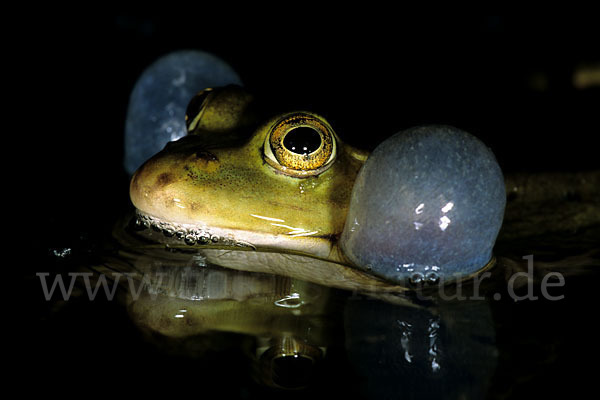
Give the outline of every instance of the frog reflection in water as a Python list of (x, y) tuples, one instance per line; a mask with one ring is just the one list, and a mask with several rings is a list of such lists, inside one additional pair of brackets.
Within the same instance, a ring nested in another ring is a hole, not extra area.
[(324, 118), (309, 112), (295, 112), (262, 119), (253, 110), (252, 97), (237, 85), (201, 91), (190, 103), (186, 116), (189, 135), (172, 143), (137, 170), (131, 181), (130, 197), (137, 210), (139, 225), (154, 228), (145, 233), (150, 239), (173, 246), (196, 246), (208, 262), (234, 269), (274, 273), (345, 289), (402, 291), (411, 284), (455, 276), (464, 278), (492, 264), (491, 250), (502, 220), (505, 198), (502, 174), (491, 152), (474, 137), (455, 128), (440, 126), (414, 128), (388, 139), (372, 155), (344, 144)]

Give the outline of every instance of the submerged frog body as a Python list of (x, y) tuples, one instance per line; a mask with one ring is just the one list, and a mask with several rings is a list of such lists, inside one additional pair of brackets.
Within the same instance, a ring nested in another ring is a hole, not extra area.
[(252, 97), (238, 85), (201, 91), (190, 103), (186, 117), (189, 132), (187, 136), (168, 145), (138, 169), (131, 180), (130, 197), (137, 210), (139, 225), (155, 228), (144, 233), (151, 239), (173, 247), (196, 246), (208, 262), (235, 269), (275, 273), (342, 288), (401, 291), (411, 283), (469, 276), (492, 262), (491, 250), (502, 220), (505, 198), (502, 174), (491, 152), (473, 136), (454, 128), (442, 126), (422, 127), (399, 133), (382, 144), (371, 156), (342, 142), (327, 121), (315, 113), (300, 111), (263, 118), (254, 112)]

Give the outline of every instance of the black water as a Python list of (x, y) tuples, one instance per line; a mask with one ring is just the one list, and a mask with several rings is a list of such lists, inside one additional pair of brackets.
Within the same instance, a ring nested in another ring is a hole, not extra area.
[[(68, 21), (52, 18), (29, 26), (39, 39), (28, 48), (24, 71), (34, 78), (27, 95), (32, 112), (24, 134), (17, 136), (24, 157), (26, 190), (18, 196), (27, 217), (20, 253), (18, 294), (8, 305), (19, 315), (16, 344), (6, 343), (18, 355), (11, 375), (25, 393), (64, 395), (208, 396), (207, 390), (225, 398), (333, 397), (360, 398), (385, 394), (406, 398), (452, 396), (464, 388), (473, 388), (475, 397), (485, 377), (490, 383), (482, 390), (487, 398), (570, 397), (595, 391), (598, 354), (596, 340), (597, 272), (567, 278), (562, 301), (490, 301), (482, 312), (491, 330), (475, 325), (468, 332), (481, 327), (480, 341), (445, 326), (439, 334), (447, 357), (441, 365), (446, 384), (431, 374), (431, 360), (415, 358), (415, 369), (394, 361), (394, 350), (376, 347), (379, 342), (358, 343), (356, 352), (347, 351), (348, 329), (339, 313), (331, 344), (311, 387), (302, 392), (282, 392), (262, 387), (251, 377), (252, 361), (234, 345), (195, 360), (146, 340), (118, 302), (99, 298), (94, 301), (45, 302), (36, 272), (66, 272), (101, 258), (114, 221), (128, 209), (127, 178), (121, 168), (122, 138), (128, 94), (144, 66), (170, 50), (192, 47), (214, 52), (236, 67), (249, 88), (275, 107), (309, 109), (323, 114), (347, 142), (369, 149), (394, 132), (423, 122), (449, 123), (474, 133), (493, 149), (504, 171), (575, 171), (599, 168), (594, 138), (600, 127), (596, 116), (600, 97), (598, 87), (578, 91), (571, 83), (573, 71), (582, 63), (599, 62), (597, 24), (584, 20), (540, 21), (494, 18), (452, 20), (416, 19), (373, 31), (326, 29), (318, 34), (301, 32), (291, 37), (247, 30), (239, 21), (228, 25), (193, 20), (120, 16), (103, 19)], [(340, 292), (346, 313), (365, 317), (353, 332), (362, 338), (360, 329), (389, 327), (385, 319), (412, 324), (424, 351), (431, 317)], [(504, 245), (515, 258), (536, 252), (535, 241), (529, 246), (517, 243)], [(557, 260), (572, 254), (570, 245), (562, 249), (560, 235), (549, 241)], [(474, 349), (473, 340), (482, 348), (480, 359), (460, 349)], [(568, 234), (575, 241), (580, 233), (592, 247), (589, 232)], [(72, 255), (62, 258), (53, 253), (69, 248)], [(548, 257), (548, 242), (542, 235), (543, 253)], [(378, 362), (395, 364), (377, 369)]]

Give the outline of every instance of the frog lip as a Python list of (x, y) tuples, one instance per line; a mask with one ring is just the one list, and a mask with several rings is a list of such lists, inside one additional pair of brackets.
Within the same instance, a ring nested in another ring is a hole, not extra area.
[(230, 235), (219, 235), (216, 231), (194, 225), (177, 223), (163, 220), (152, 216), (136, 208), (135, 218), (134, 222), (137, 229), (151, 229), (154, 231), (162, 233), (165, 238), (176, 240), (191, 246), (196, 245), (211, 245), (231, 247), (246, 248), (256, 251), (256, 247), (251, 243), (235, 239)]
[(211, 227), (198, 223), (185, 223), (169, 221), (149, 214), (136, 208), (133, 223), (135, 230), (146, 230), (142, 235), (154, 241), (175, 246), (184, 245), (192, 246), (224, 248), (243, 250), (261, 251), (287, 253), (301, 253), (310, 257), (329, 258), (333, 245), (330, 237), (313, 236), (295, 237), (291, 235), (271, 234), (219, 227)]

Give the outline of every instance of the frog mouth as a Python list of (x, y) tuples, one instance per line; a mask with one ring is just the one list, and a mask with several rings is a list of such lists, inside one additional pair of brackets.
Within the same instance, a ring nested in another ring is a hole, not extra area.
[[(136, 230), (149, 230), (154, 239), (172, 244), (184, 244), (190, 246), (204, 246), (227, 247), (250, 250), (257, 250), (253, 244), (233, 238), (233, 235), (220, 235), (214, 231), (199, 227), (194, 225), (184, 224), (162, 220), (136, 209), (135, 216), (132, 222)], [(159, 240), (162, 233), (163, 240)]]

